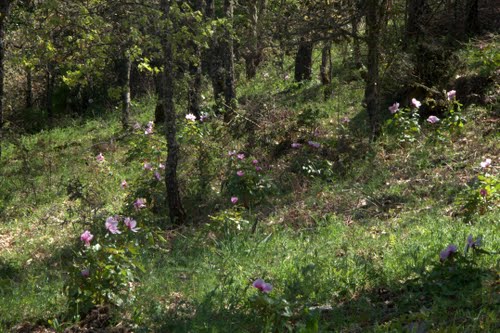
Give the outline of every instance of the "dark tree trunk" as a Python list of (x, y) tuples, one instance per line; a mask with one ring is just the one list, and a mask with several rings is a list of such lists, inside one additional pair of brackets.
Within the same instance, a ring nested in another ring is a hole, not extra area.
[(467, 8), (466, 9), (466, 31), (470, 34), (475, 34), (480, 32), (480, 27), (478, 13), (478, 0), (468, 0), (466, 3)]
[(227, 122), (232, 118), (233, 113), (236, 108), (236, 93), (235, 84), (234, 61), (234, 44), (231, 31), (233, 27), (233, 0), (224, 0), (224, 8), (225, 16), (231, 26), (225, 28), (224, 55), (224, 74), (225, 76), (224, 81), (225, 85), (224, 89), (225, 109), (225, 113), (224, 117)]
[(365, 100), (371, 132), (371, 139), (373, 139), (377, 136), (378, 130), (378, 118), (379, 78), (379, 38), (380, 26), (378, 10), (378, 0), (367, 0), (366, 11), (366, 19), (367, 47), (368, 51), (367, 60), (367, 73), (365, 91)]
[(309, 41), (301, 41), (296, 55), (295, 62), (295, 81), (300, 82), (311, 79), (312, 71), (312, 63), (313, 43)]
[(259, 28), (261, 24), (262, 18), (265, 14), (266, 6), (267, 8), (266, 0), (259, 1), (248, 1), (248, 9), (250, 20), (250, 39), (248, 45), (247, 52), (244, 56), (245, 62), (246, 75), (249, 80), (255, 77), (257, 70), (257, 68), (262, 61), (263, 57), (263, 49), (260, 30)]
[[(195, 115), (198, 120), (200, 117), (201, 100), (202, 82), (201, 54), (200, 46), (196, 42), (192, 42), (193, 55), (197, 58), (189, 63), (189, 70), (191, 79), (191, 83), (188, 90), (188, 113), (191, 113)], [(203, 1), (199, 0), (195, 0), (192, 4), (194, 10), (203, 12)]]
[(32, 70), (30, 67), (26, 67), (26, 92), (25, 109), (29, 109), (33, 107), (33, 98), (32, 79)]
[(122, 111), (121, 120), (123, 129), (127, 130), (129, 128), (130, 120), (131, 91), (130, 90), (130, 79), (132, 63), (129, 56), (125, 55), (125, 56), (120, 62), (120, 82), (122, 97)]
[(360, 46), (358, 34), (359, 18), (358, 16), (355, 12), (351, 17), (351, 30), (353, 41), (353, 57), (354, 67), (356, 68), (360, 68), (362, 67)]
[(6, 18), (8, 17), (10, 8), (11, 2), (10, 0), (2, 0), (0, 3), (0, 158), (2, 153), (3, 133), (3, 109), (4, 87), (4, 61), (5, 47), (4, 43)]
[[(165, 89), (162, 89), (163, 80), (162, 77), (163, 73), (156, 73), (158, 74), (154, 74), (154, 83), (155, 89), (157, 96), (157, 101), (155, 109), (155, 114), (154, 123), (157, 124), (163, 124), (165, 120), (165, 115), (163, 107), (163, 103), (165, 99), (164, 95), (163, 94)], [(161, 63), (157, 63), (156, 62), (155, 67), (161, 67)]]
[[(166, 163), (166, 175), (165, 179), (170, 219), (173, 224), (181, 224), (185, 222), (186, 216), (181, 200), (177, 175), (177, 170), (179, 150), (179, 146), (176, 137), (176, 118), (174, 100), (174, 83), (173, 66), (174, 62), (171, 41), (169, 40), (171, 33), (167, 27), (163, 32), (161, 41), (164, 59), (164, 68), (162, 74), (162, 82), (161, 87), (163, 100), (161, 104), (164, 111), (166, 136), (168, 153)], [(170, 11), (170, 0), (161, 0), (160, 5), (161, 7), (163, 20), (168, 20)]]
[(408, 0), (407, 11), (406, 41), (405, 39), (405, 43), (407, 48), (412, 41), (418, 42), (420, 38), (423, 34), (423, 20), (427, 5), (425, 0)]
[(333, 71), (331, 60), (331, 42), (326, 42), (322, 50), (322, 59), (320, 69), (320, 76), (321, 82), (324, 87), (324, 99), (326, 100), (332, 97), (333, 89), (332, 84), (331, 86), (332, 81), (332, 77)]
[[(210, 47), (206, 53), (208, 65), (208, 72), (212, 83), (216, 112), (218, 112), (223, 109), (223, 98), (225, 89), (224, 88), (225, 83), (224, 80), (224, 72), (223, 51), (221, 43), (221, 38), (220, 33), (215, 33), (210, 42)], [(206, 17), (210, 19), (215, 19), (215, 4), (214, 0), (206, 0)]]

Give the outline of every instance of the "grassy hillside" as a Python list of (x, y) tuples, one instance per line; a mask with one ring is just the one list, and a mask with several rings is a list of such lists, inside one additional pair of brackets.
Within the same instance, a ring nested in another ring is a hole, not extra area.
[[(436, 126), (421, 118), (419, 134), (409, 129), (407, 138), (389, 125), (377, 142), (370, 142), (362, 101), (364, 84), (357, 72), (342, 70), (341, 56), (332, 99), (324, 101), (324, 92), (316, 80), (299, 87), (270, 65), (262, 69), (255, 80), (240, 83), (240, 108), (228, 125), (211, 112), (206, 123), (193, 122), (178, 115), (182, 157), (179, 172), (189, 223), (181, 228), (169, 226), (164, 202), (162, 164), (166, 154), (160, 127), (150, 135), (143, 133), (154, 113), (154, 98), (135, 101), (132, 114), (139, 126), (129, 134), (121, 131), (118, 114), (65, 122), (55, 128), (28, 135), (11, 128), (0, 164), (0, 330), (63, 331), (84, 317), (85, 302), (91, 299), (113, 304), (101, 309), (101, 320), (82, 322), (81, 332), (90, 331), (88, 327), (126, 327), (135, 332), (401, 332), (492, 332), (499, 329), (499, 253), (500, 247), (498, 111), (498, 72), (492, 85), (485, 87), (488, 104), (466, 104), (461, 114), (466, 120), (463, 127), (445, 127), (444, 116)], [(105, 227), (106, 218), (117, 215), (134, 217), (140, 230), (134, 234), (121, 223), (122, 234), (111, 234)], [(459, 76), (473, 76), (490, 63), (477, 64), (477, 50), (474, 43), (461, 56), (466, 65)], [(258, 277), (273, 285), (272, 291), (264, 294), (251, 285)], [(86, 248), (79, 237), (85, 229), (93, 232), (92, 246)], [(440, 261), (440, 253), (451, 244), (457, 245), (457, 252)], [(464, 253), (469, 234), (483, 241)], [(138, 198), (146, 198), (146, 209), (135, 209), (134, 204)], [(457, 100), (468, 98), (467, 92), (458, 90)], [(481, 164), (491, 158), (491, 165), (482, 168)], [(245, 158), (228, 155), (233, 150)], [(89, 269), (89, 277), (82, 276), (83, 269)], [(493, 40), (488, 47), (499, 49)], [(102, 152), (103, 162), (96, 158)]]

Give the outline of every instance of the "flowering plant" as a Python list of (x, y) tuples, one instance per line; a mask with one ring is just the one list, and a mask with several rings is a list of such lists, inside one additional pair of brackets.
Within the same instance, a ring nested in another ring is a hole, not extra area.
[(399, 142), (414, 142), (420, 133), (421, 129), (419, 122), (419, 115), (418, 110), (422, 103), (414, 98), (413, 98), (410, 106), (408, 107), (400, 108), (400, 104), (396, 102), (388, 108), (389, 112), (394, 116), (386, 122), (386, 128), (392, 133), (396, 135)]

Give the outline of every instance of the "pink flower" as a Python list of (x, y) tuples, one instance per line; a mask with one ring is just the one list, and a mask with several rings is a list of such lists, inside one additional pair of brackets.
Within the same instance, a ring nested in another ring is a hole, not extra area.
[(230, 199), (232, 204), (236, 204), (238, 201), (239, 200), (238, 197), (232, 196), (234, 197), (230, 197), (232, 198)]
[(270, 284), (261, 279), (258, 279), (253, 282), (252, 286), (265, 293), (269, 293), (273, 288), (274, 287)]
[(196, 116), (194, 114), (190, 113), (186, 115), (185, 118), (190, 121), (196, 121)]
[(96, 157), (97, 162), (99, 162), (100, 163), (105, 161), (105, 159), (102, 153), (99, 153)]
[(133, 232), (137, 232), (139, 229), (140, 228), (136, 228), (137, 224), (137, 222), (133, 219), (129, 217), (127, 217), (126, 219), (125, 217), (124, 223), (129, 230)]
[(456, 98), (456, 91), (454, 90), (450, 90), (452, 91), (447, 92), (447, 98), (448, 100), (452, 100)]
[(136, 210), (143, 209), (141, 208), (146, 208), (146, 199), (144, 198), (138, 198), (133, 204)]
[(255, 170), (258, 172), (262, 171), (263, 170), (261, 166), (255, 166)]
[(208, 120), (209, 116), (207, 113), (202, 113), (200, 116), (200, 122), (204, 122)]
[(88, 268), (81, 270), (81, 276), (85, 278), (88, 278), (90, 276), (90, 272)]
[(349, 121), (351, 121), (349, 117), (343, 117), (341, 120), (342, 123), (347, 124), (351, 122)]
[(111, 216), (113, 217), (109, 217), (106, 219), (105, 226), (108, 231), (113, 234), (118, 234), (122, 233), (118, 230), (118, 219), (115, 215), (115, 217)]
[(159, 163), (159, 169), (165, 170), (165, 165), (161, 163)]
[(149, 121), (145, 131), (146, 136), (147, 135), (149, 135), (153, 133), (154, 122), (153, 121)]
[(233, 150), (228, 152), (228, 156), (230, 156), (231, 157), (236, 155), (236, 152), (237, 151)]
[(457, 246), (453, 244), (450, 244), (449, 246), (442, 251), (440, 253), (440, 260), (443, 261), (444, 261), (449, 258), (453, 258), (452, 257), (457, 251)]
[(430, 124), (434, 124), (440, 121), (441, 120), (437, 117), (433, 115), (432, 115), (428, 117), (427, 122), (432, 123)]
[(239, 153), (241, 154), (237, 154), (237, 158), (240, 160), (243, 160), (245, 158), (245, 154), (243, 153)]
[(396, 102), (393, 105), (388, 108), (391, 113), (392, 114), (396, 113), (399, 109), (400, 104)]
[(245, 172), (244, 174), (244, 171), (240, 170), (238, 170), (236, 174), (240, 177), (244, 176)]
[(82, 233), (80, 238), (85, 244), (85, 246), (90, 246), (90, 243), (94, 236), (90, 233), (91, 232), (87, 230)]
[(120, 183), (122, 184), (120, 185), (122, 189), (126, 189), (128, 186), (128, 182), (127, 184), (126, 180), (124, 180)]
[(291, 146), (292, 148), (297, 149), (301, 147), (303, 145), (299, 143), (292, 143)]
[(151, 169), (152, 171), (152, 164), (148, 162), (145, 162), (143, 166), (144, 170), (150, 171)]
[(160, 181), (161, 180), (161, 176), (159, 172), (158, 171), (154, 171), (154, 176), (157, 181)]
[(490, 166), (492, 162), (493, 161), (489, 158), (486, 159), (486, 160), (480, 163), (481, 168), (486, 168)]
[(421, 105), (421, 102), (417, 100), (414, 97), (411, 102), (414, 107), (418, 109)]
[(483, 188), (483, 189), (480, 190), (480, 194), (482, 197), (486, 197), (488, 193), (487, 190)]
[(316, 148), (319, 148), (320, 147), (320, 143), (313, 141), (308, 141), (309, 146)]
[(253, 165), (255, 165), (259, 163), (260, 162), (256, 159), (255, 158), (252, 162)]

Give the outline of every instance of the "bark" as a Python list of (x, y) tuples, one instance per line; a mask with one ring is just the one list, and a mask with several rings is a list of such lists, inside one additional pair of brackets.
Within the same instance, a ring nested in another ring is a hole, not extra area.
[[(165, 121), (165, 115), (163, 107), (163, 103), (165, 98), (164, 95), (164, 90), (166, 89), (162, 89), (163, 80), (162, 77), (163, 73), (158, 73), (154, 75), (154, 83), (157, 96), (157, 101), (155, 111), (155, 118), (154, 120), (155, 124), (163, 124)], [(161, 64), (157, 63), (159, 64), (155, 64), (155, 67), (161, 67)]]
[(224, 0), (224, 9), (226, 17), (230, 23), (230, 26), (225, 28), (224, 55), (225, 53), (224, 62), (224, 81), (225, 85), (224, 89), (225, 109), (225, 120), (228, 121), (232, 118), (233, 113), (236, 108), (236, 93), (235, 84), (234, 61), (234, 42), (232, 37), (233, 19), (233, 0)]
[(0, 3), (0, 158), (2, 153), (3, 133), (3, 108), (4, 86), (4, 61), (5, 47), (4, 43), (5, 31), (5, 26), (6, 20), (9, 14), (11, 2), (10, 0), (2, 0)]
[(296, 55), (295, 62), (295, 81), (300, 82), (311, 79), (312, 69), (312, 63), (313, 43), (309, 41), (304, 41), (304, 40), (300, 42), (298, 50)]
[(413, 41), (418, 42), (420, 38), (423, 34), (423, 22), (422, 22), (426, 9), (426, 0), (408, 0), (407, 13), (406, 39), (406, 47)]
[[(216, 111), (222, 110), (223, 108), (224, 84), (225, 86), (224, 77), (224, 73), (223, 52), (219, 33), (215, 33), (210, 42), (210, 48), (206, 53), (208, 65), (208, 71), (212, 85)], [(215, 19), (215, 4), (213, 0), (206, 0), (206, 17), (210, 19)]]
[[(163, 32), (161, 41), (164, 59), (164, 68), (162, 74), (162, 82), (161, 86), (163, 99), (161, 104), (164, 111), (166, 136), (168, 153), (166, 163), (166, 175), (165, 179), (170, 219), (173, 224), (181, 224), (185, 222), (186, 216), (181, 200), (177, 175), (177, 170), (179, 150), (179, 145), (176, 138), (176, 118), (174, 100), (174, 83), (173, 66), (174, 62), (171, 41), (169, 40), (171, 33), (170, 29), (166, 27)], [(168, 21), (170, 10), (170, 0), (161, 0), (160, 5), (161, 7), (163, 20)]]
[(470, 34), (474, 34), (480, 32), (480, 28), (478, 12), (478, 0), (468, 0), (466, 3), (467, 8), (466, 9), (467, 13), (466, 20), (466, 31)]
[(32, 70), (30, 67), (26, 67), (26, 92), (25, 109), (29, 109), (33, 107), (33, 101), (32, 76)]
[(375, 138), (378, 132), (378, 123), (377, 118), (378, 114), (379, 82), (379, 37), (380, 31), (378, 9), (378, 0), (367, 0), (366, 11), (366, 19), (367, 47), (368, 51), (367, 60), (367, 73), (364, 99), (365, 99), (369, 122), (371, 130), (371, 139)]
[(324, 99), (327, 100), (332, 97), (333, 93), (332, 80), (333, 71), (331, 59), (331, 42), (326, 42), (322, 50), (322, 60), (320, 68), (320, 77), (322, 84), (324, 87)]
[(130, 79), (132, 63), (129, 56), (125, 55), (125, 56), (120, 62), (120, 83), (122, 91), (122, 113), (121, 120), (123, 129), (127, 130), (129, 128), (130, 120), (131, 91), (130, 90)]
[(359, 19), (357, 15), (358, 14), (352, 14), (351, 19), (351, 31), (353, 38), (353, 56), (354, 64), (355, 68), (361, 68), (362, 66), (361, 57), (361, 53), (358, 34)]
[[(191, 79), (191, 83), (188, 90), (188, 113), (191, 113), (195, 115), (198, 120), (200, 117), (201, 100), (202, 82), (201, 54), (200, 46), (196, 42), (192, 42), (193, 55), (196, 59), (190, 62), (189, 66), (189, 70)], [(203, 4), (201, 0), (195, 0), (193, 4), (193, 10), (203, 12)]]
[(249, 31), (250, 38), (247, 49), (247, 53), (244, 55), (245, 63), (246, 75), (249, 80), (255, 77), (257, 70), (257, 68), (262, 61), (263, 57), (263, 49), (260, 30), (259, 28), (261, 25), (262, 18), (265, 14), (266, 6), (266, 0), (262, 0), (260, 1), (249, 1), (248, 6), (250, 21), (250, 33)]

